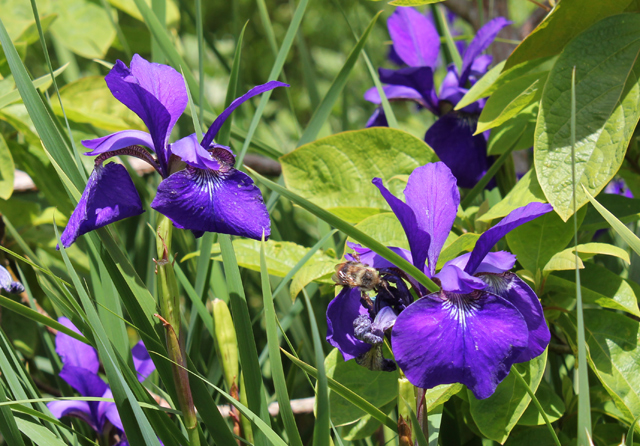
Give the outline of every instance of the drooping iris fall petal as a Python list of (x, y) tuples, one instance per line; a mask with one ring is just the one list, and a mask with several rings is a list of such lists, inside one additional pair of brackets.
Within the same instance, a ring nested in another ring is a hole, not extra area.
[(371, 349), (371, 345), (356, 338), (354, 331), (354, 322), (359, 316), (364, 315), (368, 316), (368, 311), (360, 304), (361, 293), (358, 288), (352, 288), (344, 287), (336, 297), (329, 303), (326, 316), (328, 326), (326, 340), (341, 352), (345, 361), (356, 358), (367, 352)]

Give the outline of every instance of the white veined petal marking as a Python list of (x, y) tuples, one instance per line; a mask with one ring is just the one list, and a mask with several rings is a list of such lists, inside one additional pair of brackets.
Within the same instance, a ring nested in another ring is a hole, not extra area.
[(478, 300), (467, 294), (462, 294), (446, 293), (443, 308), (448, 311), (451, 317), (459, 323), (462, 328), (466, 328), (466, 317), (472, 317), (478, 311), (479, 307)]

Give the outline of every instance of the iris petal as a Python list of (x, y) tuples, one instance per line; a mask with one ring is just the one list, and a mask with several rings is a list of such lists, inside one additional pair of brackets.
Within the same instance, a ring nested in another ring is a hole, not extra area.
[(329, 303), (326, 316), (328, 325), (326, 338), (327, 342), (338, 349), (342, 354), (345, 361), (355, 358), (369, 351), (372, 346), (356, 338), (354, 332), (354, 321), (361, 315), (368, 315), (368, 311), (360, 304), (361, 294), (359, 288), (352, 288), (344, 287), (336, 297)]
[[(418, 91), (413, 88), (401, 85), (386, 85), (382, 87), (385, 95), (389, 101), (410, 100), (416, 102), (422, 106), (427, 107), (427, 105), (422, 96)], [(363, 99), (376, 104), (381, 104), (381, 99), (378, 91), (376, 87), (374, 87), (366, 91)]]
[(467, 273), (456, 266), (450, 265), (445, 265), (435, 277), (440, 280), (442, 289), (448, 292), (459, 294), (467, 294), (472, 292), (475, 290), (481, 290), (487, 287), (487, 286), (482, 280)]
[(388, 122), (386, 116), (382, 107), (377, 107), (372, 115), (367, 122), (365, 126), (366, 128), (377, 127), (388, 127)]
[(138, 381), (143, 382), (156, 368), (143, 342), (139, 341), (132, 349), (132, 355), (135, 369), (138, 375)]
[(149, 130), (161, 165), (166, 167), (169, 157), (165, 149), (169, 135), (178, 119), (185, 109), (188, 102), (185, 84), (182, 76), (170, 66), (156, 63), (151, 63), (136, 54), (132, 59), (130, 69), (119, 59), (104, 80), (114, 96), (141, 118)]
[(457, 180), (458, 186), (465, 188), (472, 188), (482, 177), (486, 172), (490, 164), (487, 154), (486, 141), (483, 135), (473, 135), (476, 125), (472, 117), (465, 117), (457, 113), (449, 113), (439, 118), (427, 131), (425, 137), (425, 142), (431, 146), (438, 156), (449, 168)]
[(503, 17), (496, 17), (496, 18), (487, 23), (481, 28), (480, 28), (462, 56), (463, 61), (460, 78), (460, 85), (463, 86), (467, 82), (471, 69), (471, 67), (475, 59), (480, 56), (483, 51), (486, 50), (496, 37), (499, 32), (507, 25), (512, 23)]
[(407, 67), (395, 70), (380, 68), (378, 69), (381, 82), (392, 85), (407, 87), (418, 92), (422, 99), (419, 103), (427, 108), (435, 114), (439, 112), (436, 106), (436, 99), (434, 87), (433, 72), (431, 68), (427, 67)]
[(478, 240), (465, 267), (466, 272), (473, 274), (487, 254), (499, 240), (512, 230), (519, 226), (532, 220), (553, 210), (552, 206), (546, 203), (534, 202), (522, 207), (515, 209), (497, 224), (483, 233)]
[(106, 383), (95, 373), (84, 368), (65, 364), (60, 372), (59, 376), (79, 393), (84, 396), (97, 397), (102, 397), (108, 387)]
[(489, 284), (488, 291), (498, 295), (514, 305), (519, 312), (523, 315), (529, 331), (528, 346), (515, 360), (516, 363), (526, 362), (542, 354), (550, 342), (550, 332), (545, 320), (543, 310), (539, 300), (534, 291), (523, 281), (516, 275), (512, 273), (506, 273), (503, 275), (481, 274), (479, 277)]
[(9, 293), (19, 294), (25, 291), (24, 286), (20, 282), (14, 281), (12, 277), (8, 271), (4, 267), (0, 265), (0, 291), (4, 290)]
[(53, 401), (46, 404), (47, 406), (55, 418), (59, 419), (65, 416), (73, 416), (81, 419), (88, 423), (96, 433), (100, 431), (96, 421), (93, 416), (88, 401)]
[(215, 232), (241, 236), (260, 240), (264, 231), (265, 237), (270, 236), (270, 219), (260, 191), (249, 176), (235, 169), (219, 172), (188, 167), (171, 175), (160, 183), (157, 194), (151, 205), (151, 207), (171, 219), (177, 227), (197, 231)]
[(494, 392), (497, 386), (508, 374), (511, 366), (528, 344), (528, 329), (522, 315), (513, 305), (500, 297), (483, 291), (477, 298), (444, 293), (428, 295), (409, 306), (397, 318), (392, 333), (392, 346), (396, 360), (411, 383), (416, 386), (427, 389), (443, 384), (464, 383), (478, 399), (488, 398)]
[(119, 164), (107, 163), (109, 164), (96, 166), (89, 178), (87, 184), (79, 202), (71, 216), (66, 227), (61, 236), (61, 241), (64, 247), (68, 248), (79, 236), (117, 221), (133, 216), (139, 215), (144, 212), (139, 195), (125, 167)]
[[(83, 368), (95, 374), (98, 372), (100, 366), (96, 350), (91, 346), (77, 340), (59, 331), (56, 335), (55, 340), (56, 352), (60, 357), (63, 364)], [(60, 317), (58, 320), (59, 323), (79, 334), (81, 333), (74, 324), (66, 317)]]
[[(506, 251), (500, 251), (496, 252), (489, 252), (474, 271), (470, 272), (471, 274), (486, 273), (500, 274), (510, 270), (514, 267), (516, 259), (515, 255)], [(446, 263), (443, 268), (449, 265), (454, 265), (463, 270), (464, 270), (472, 253), (465, 253)]]
[(413, 67), (420, 66), (425, 66), (434, 67), (437, 61), (440, 45), (440, 39), (437, 31), (431, 21), (425, 16), (414, 9), (409, 7), (397, 8), (389, 18), (387, 22), (389, 33), (393, 41), (393, 48), (398, 56), (408, 65)]
[(150, 134), (146, 132), (135, 130), (125, 130), (108, 135), (100, 138), (89, 140), (83, 140), (81, 143), (92, 151), (86, 152), (85, 155), (90, 156), (95, 156), (104, 153), (117, 150), (134, 145), (141, 145), (149, 148), (155, 150), (152, 138)]

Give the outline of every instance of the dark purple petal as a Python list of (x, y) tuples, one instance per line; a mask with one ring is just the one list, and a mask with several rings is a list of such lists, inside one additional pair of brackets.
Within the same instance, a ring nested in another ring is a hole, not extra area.
[(490, 162), (487, 156), (486, 140), (483, 135), (473, 135), (477, 125), (474, 118), (452, 112), (441, 117), (427, 130), (424, 141), (431, 146), (438, 156), (449, 168), (456, 179), (459, 187), (471, 188), (479, 181), (489, 168)]
[(434, 113), (438, 113), (435, 103), (435, 94), (432, 69), (428, 67), (407, 67), (395, 70), (379, 68), (379, 75), (381, 82), (392, 85), (406, 87), (410, 88), (418, 92), (422, 99), (419, 103), (427, 108)]
[(372, 115), (367, 122), (365, 126), (366, 128), (375, 127), (388, 127), (388, 122), (386, 116), (382, 107), (377, 107)]
[(387, 21), (390, 36), (393, 41), (393, 47), (398, 56), (408, 65), (414, 67), (418, 67), (425, 66), (434, 67), (437, 61), (440, 45), (440, 41), (439, 34), (430, 20), (425, 16), (414, 9), (409, 7), (397, 8)]
[(424, 270), (431, 239), (430, 235), (425, 228), (421, 227), (412, 208), (389, 192), (383, 184), (381, 178), (375, 178), (371, 181), (378, 188), (385, 199), (400, 222), (407, 236), (411, 252), (414, 265), (420, 270)]
[(260, 191), (249, 176), (235, 169), (217, 172), (189, 167), (173, 174), (159, 184), (157, 195), (150, 206), (170, 218), (177, 227), (197, 231), (215, 232), (241, 236), (260, 240), (263, 233), (267, 239), (270, 234), (270, 219)]
[(79, 236), (122, 219), (142, 214), (144, 210), (138, 193), (125, 167), (115, 163), (109, 163), (96, 166), (89, 178), (87, 184), (79, 202), (69, 220), (66, 227), (61, 236), (61, 241), (64, 247), (68, 248)]
[(88, 156), (95, 156), (104, 153), (120, 149), (134, 145), (139, 145), (147, 147), (154, 150), (154, 145), (150, 134), (146, 132), (135, 130), (125, 130), (108, 135), (100, 138), (89, 140), (83, 140), (82, 144), (91, 151), (84, 154)]
[(92, 397), (102, 397), (108, 387), (106, 383), (95, 373), (85, 368), (65, 364), (60, 372), (59, 376), (79, 393), (83, 396)]
[[(94, 374), (98, 372), (100, 366), (98, 358), (97, 351), (91, 346), (77, 340), (59, 331), (58, 331), (55, 338), (56, 352), (60, 357), (63, 364), (71, 366), (83, 368)], [(81, 333), (74, 324), (66, 317), (60, 317), (58, 320), (59, 323), (79, 334)]]
[[(196, 134), (193, 134), (181, 139), (170, 145), (171, 153), (179, 157), (188, 165), (201, 169), (220, 170), (221, 166), (220, 162), (211, 156), (211, 153), (198, 143)], [(224, 146), (218, 146), (219, 147), (229, 149)]]
[[(473, 274), (486, 273), (499, 274), (511, 270), (515, 264), (516, 256), (510, 252), (504, 251), (500, 251), (496, 252), (489, 252), (482, 261)], [(472, 253), (469, 252), (461, 255), (445, 263), (443, 268), (449, 265), (453, 265), (463, 270), (464, 270)]]
[(15, 294), (19, 294), (25, 291), (24, 286), (20, 282), (14, 281), (12, 277), (8, 271), (4, 267), (0, 265), (0, 291), (4, 290), (9, 293)]
[[(124, 433), (124, 429), (122, 421), (117, 410), (117, 406), (114, 402), (100, 401), (97, 407), (97, 417), (99, 421), (101, 426), (103, 426), (107, 420), (114, 426)], [(102, 396), (104, 398), (114, 398), (111, 390), (108, 388)]]
[(516, 363), (527, 362), (543, 353), (550, 341), (550, 332), (545, 320), (543, 310), (538, 297), (530, 287), (516, 275), (512, 273), (499, 274), (501, 275), (487, 274), (479, 275), (489, 286), (487, 290), (503, 298), (515, 306), (524, 318), (529, 331), (528, 348), (521, 353), (515, 360)]
[(478, 399), (488, 398), (494, 392), (497, 386), (507, 375), (514, 361), (528, 345), (528, 329), (522, 315), (511, 303), (493, 294), (482, 292), (477, 298), (443, 293), (435, 293), (420, 299), (405, 309), (398, 317), (392, 331), (392, 346), (396, 360), (410, 382), (417, 387), (428, 389), (442, 384), (457, 383), (465, 384)]
[[(430, 244), (421, 247), (420, 249), (428, 250), (427, 255), (430, 275), (434, 274), (438, 257), (455, 219), (460, 199), (459, 191), (456, 185), (456, 180), (447, 166), (441, 162), (435, 162), (415, 169), (409, 177), (404, 193), (407, 204), (413, 211), (416, 216), (418, 225), (420, 229), (430, 235)], [(412, 248), (414, 259), (416, 254)]]
[(498, 241), (509, 232), (517, 227), (553, 210), (551, 204), (535, 202), (522, 207), (515, 209), (497, 224), (483, 233), (478, 240), (472, 252), (464, 271), (470, 274), (474, 274), (478, 267), (485, 257)]
[(615, 179), (610, 181), (604, 189), (604, 193), (620, 195), (629, 198), (634, 198), (633, 194), (628, 187), (623, 179)]
[(47, 407), (55, 418), (60, 419), (65, 416), (71, 416), (79, 418), (88, 423), (94, 431), (100, 433), (100, 429), (92, 413), (89, 402), (85, 401), (69, 401), (65, 400), (63, 401), (54, 401), (47, 403)]
[(278, 81), (270, 81), (264, 84), (256, 86), (240, 97), (235, 99), (214, 121), (202, 140), (201, 145), (206, 148), (212, 143), (215, 137), (224, 123), (235, 109), (243, 103), (250, 99), (250, 98), (278, 87), (289, 87), (289, 85)]
[(188, 102), (185, 84), (182, 75), (170, 66), (149, 62), (136, 54), (132, 58), (130, 70), (122, 61), (118, 60), (105, 79), (108, 86), (114, 96), (142, 119), (150, 132), (160, 164), (165, 170), (168, 160), (168, 155), (165, 148), (169, 136), (176, 122), (185, 109)]
[[(352, 242), (347, 242), (347, 245), (357, 253), (361, 263), (372, 267), (376, 269), (380, 269), (396, 267), (396, 266), (378, 254), (368, 248)], [(410, 251), (402, 248), (392, 247), (388, 248), (406, 260), (412, 263), (412, 257)], [(345, 254), (345, 259), (352, 261), (357, 261), (353, 254)]]
[(132, 355), (135, 369), (137, 372), (139, 381), (143, 382), (156, 368), (145, 346), (144, 345), (143, 341), (139, 341), (132, 349)]
[[(385, 95), (389, 101), (393, 101), (408, 100), (416, 102), (423, 107), (427, 107), (427, 104), (419, 92), (412, 88), (404, 86), (390, 85), (386, 85), (382, 87)], [(373, 87), (365, 92), (364, 99), (375, 104), (381, 104), (381, 99), (377, 87)]]
[(471, 69), (471, 67), (475, 59), (480, 56), (482, 52), (488, 48), (502, 28), (512, 23), (503, 17), (497, 17), (484, 25), (482, 28), (480, 28), (462, 56), (463, 61), (460, 79), (460, 86), (464, 86), (468, 79)]
[(487, 287), (486, 283), (480, 279), (465, 272), (456, 266), (450, 265), (445, 265), (435, 277), (439, 279), (443, 290), (451, 293), (460, 294), (467, 294), (477, 290), (481, 290)]
[(361, 294), (359, 288), (352, 288), (344, 287), (340, 292), (329, 304), (327, 308), (327, 334), (326, 338), (327, 342), (338, 349), (342, 354), (345, 361), (355, 358), (369, 351), (371, 345), (357, 339), (354, 334), (354, 321), (361, 315), (368, 315), (368, 310), (360, 304)]

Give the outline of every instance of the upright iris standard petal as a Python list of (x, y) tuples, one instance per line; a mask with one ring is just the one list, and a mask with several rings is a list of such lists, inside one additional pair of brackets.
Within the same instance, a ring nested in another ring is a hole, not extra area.
[[(68, 365), (83, 368), (97, 375), (100, 366), (96, 350), (91, 346), (77, 340), (61, 332), (57, 332), (55, 340), (55, 344), (56, 352), (60, 357), (64, 365)], [(66, 317), (60, 317), (58, 320), (59, 323), (79, 334), (81, 333), (74, 324)]]
[(110, 163), (96, 166), (89, 178), (87, 184), (79, 202), (70, 218), (66, 227), (61, 236), (61, 241), (64, 247), (68, 248), (79, 236), (117, 221), (133, 216), (139, 215), (144, 212), (139, 195), (126, 169), (121, 164)]
[(464, 271), (473, 274), (482, 261), (497, 242), (509, 232), (517, 227), (553, 210), (552, 206), (546, 203), (535, 202), (516, 209), (506, 216), (501, 222), (484, 232), (477, 241)]
[(434, 276), (440, 281), (441, 287), (444, 291), (459, 294), (469, 294), (476, 290), (481, 290), (486, 288), (487, 286), (481, 279), (467, 273), (455, 266), (450, 265), (446, 265)]
[(289, 85), (278, 81), (271, 81), (253, 88), (240, 97), (235, 99), (214, 121), (202, 140), (201, 145), (207, 149), (212, 142), (226, 120), (237, 107), (251, 98), (260, 94), (278, 87), (289, 87)]
[(404, 192), (407, 204), (415, 213), (419, 225), (422, 230), (430, 234), (430, 243), (428, 249), (429, 272), (433, 276), (439, 255), (455, 219), (460, 200), (459, 190), (456, 186), (456, 180), (447, 166), (440, 161), (416, 168), (411, 174)]
[(478, 399), (487, 398), (494, 392), (497, 386), (508, 374), (511, 366), (528, 344), (528, 331), (523, 317), (515, 307), (504, 299), (488, 292), (481, 292), (475, 297), (440, 292), (432, 294), (420, 299), (405, 309), (397, 318), (392, 333), (392, 347), (396, 360), (411, 383), (426, 390), (442, 384), (457, 383), (465, 384)]
[(468, 79), (474, 60), (479, 57), (484, 50), (486, 50), (496, 37), (499, 32), (506, 26), (512, 23), (503, 17), (497, 17), (484, 25), (483, 27), (479, 29), (476, 35), (467, 48), (462, 56), (463, 61), (460, 77), (460, 85), (464, 86)]
[(440, 40), (439, 35), (433, 24), (428, 18), (412, 8), (408, 7), (397, 8), (389, 18), (387, 23), (390, 35), (393, 42), (393, 48), (396, 54), (408, 65), (412, 67), (424, 66), (433, 67), (436, 65), (440, 46)]
[(131, 61), (131, 68), (127, 67), (122, 61), (118, 60), (105, 79), (113, 95), (141, 118), (149, 130), (161, 165), (166, 166), (169, 157), (165, 150), (165, 146), (172, 129), (188, 103), (188, 99), (183, 78), (176, 70), (167, 65), (151, 63), (136, 54)]
[(489, 286), (487, 290), (503, 298), (512, 304), (521, 313), (525, 320), (529, 334), (528, 339), (528, 346), (515, 360), (516, 363), (527, 362), (543, 353), (550, 341), (551, 335), (545, 320), (542, 307), (538, 298), (533, 290), (515, 274), (508, 272), (500, 275), (490, 274), (483, 274), (479, 275)]
[(102, 137), (90, 140), (83, 140), (81, 143), (92, 151), (86, 152), (85, 155), (90, 156), (94, 156), (136, 145), (140, 145), (155, 150), (152, 138), (150, 134), (139, 130), (125, 130)]
[(4, 267), (0, 265), (0, 291), (4, 290), (9, 293), (15, 294), (19, 294), (25, 291), (24, 286), (20, 282), (14, 281), (12, 277), (8, 271)]
[(260, 191), (249, 176), (233, 168), (223, 171), (214, 171), (188, 167), (171, 175), (160, 183), (157, 194), (151, 205), (151, 207), (171, 219), (177, 227), (198, 231), (215, 232), (241, 236), (260, 240), (263, 234), (267, 237), (270, 235), (270, 219)]
[(354, 331), (354, 322), (359, 316), (364, 315), (368, 316), (368, 310), (360, 304), (361, 294), (359, 288), (352, 288), (344, 287), (336, 297), (329, 303), (326, 316), (328, 325), (326, 338), (327, 342), (338, 349), (342, 354), (345, 361), (356, 358), (369, 351), (371, 347), (371, 345), (356, 338)]
[(108, 387), (106, 383), (95, 373), (82, 367), (78, 367), (67, 364), (65, 364), (60, 372), (59, 376), (80, 394), (84, 396), (102, 397)]
[(379, 190), (399, 220), (407, 236), (413, 260), (413, 264), (422, 271), (424, 268), (431, 239), (430, 235), (425, 228), (421, 226), (412, 208), (390, 193), (383, 184), (381, 178), (374, 178), (372, 182)]
[(196, 134), (192, 134), (183, 138), (170, 145), (171, 153), (181, 158), (182, 161), (191, 166), (201, 169), (220, 170), (222, 166), (218, 160), (211, 156), (211, 152), (207, 150), (198, 142)]
[(476, 125), (472, 117), (465, 117), (457, 113), (452, 112), (439, 118), (427, 131), (425, 137), (425, 142), (431, 146), (438, 156), (449, 168), (457, 180), (458, 187), (471, 188), (479, 181), (489, 168), (490, 164), (486, 154), (486, 141), (483, 135), (473, 135)]

